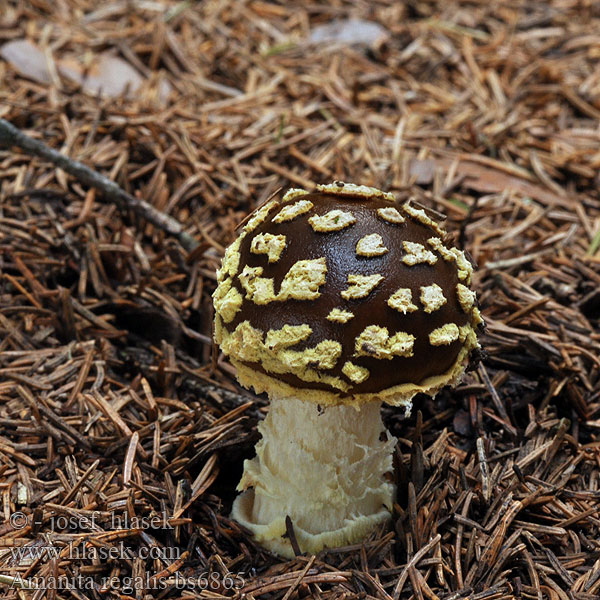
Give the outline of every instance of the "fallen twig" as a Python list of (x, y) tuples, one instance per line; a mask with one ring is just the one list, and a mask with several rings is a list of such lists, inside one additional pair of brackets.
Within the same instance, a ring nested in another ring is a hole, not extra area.
[(4, 119), (0, 119), (0, 146), (16, 146), (28, 153), (42, 158), (51, 162), (83, 183), (100, 191), (108, 198), (125, 207), (129, 208), (155, 226), (178, 239), (182, 246), (189, 252), (193, 251), (199, 244), (194, 238), (183, 230), (183, 225), (175, 219), (159, 211), (143, 200), (136, 198), (124, 190), (113, 181), (101, 174), (93, 170), (81, 162), (70, 158), (51, 148), (42, 142), (32, 138)]

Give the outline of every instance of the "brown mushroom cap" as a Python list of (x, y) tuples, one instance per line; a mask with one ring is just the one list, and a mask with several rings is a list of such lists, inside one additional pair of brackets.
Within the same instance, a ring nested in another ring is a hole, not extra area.
[(227, 249), (214, 298), (216, 310), (216, 340), (238, 369), (241, 383), (261, 391), (308, 398), (324, 404), (355, 403), (381, 399), (394, 404), (406, 404), (416, 392), (432, 393), (461, 376), (471, 350), (478, 346), (474, 329), (482, 322), (469, 286), (472, 267), (460, 250), (445, 246), (443, 229), (420, 208), (396, 203), (392, 195), (370, 188), (335, 182), (312, 193), (292, 189), (279, 201), (272, 201), (253, 214), (236, 242)]

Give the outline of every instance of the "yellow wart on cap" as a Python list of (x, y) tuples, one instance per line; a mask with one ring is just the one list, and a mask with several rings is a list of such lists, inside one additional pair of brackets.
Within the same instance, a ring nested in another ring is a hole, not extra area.
[(469, 314), (475, 303), (476, 294), (463, 284), (457, 283), (456, 290), (459, 303), (462, 309), (465, 313)]
[(464, 343), (470, 335), (471, 336), (475, 336), (476, 338), (476, 335), (471, 325), (467, 324), (459, 327), (459, 340)]
[(424, 210), (415, 208), (409, 201), (403, 204), (402, 208), (405, 212), (423, 225), (428, 226), (432, 228), (441, 235), (444, 235), (445, 233), (444, 229), (435, 221), (428, 216)]
[(454, 260), (454, 255), (443, 243), (441, 239), (436, 237), (432, 237), (427, 240), (427, 243), (438, 252), (440, 253), (444, 260), (449, 261)]
[(349, 361), (346, 361), (342, 369), (343, 374), (351, 381), (356, 384), (362, 383), (368, 379), (370, 375), (369, 370), (363, 367), (356, 365)]
[(382, 219), (390, 223), (395, 224), (401, 224), (405, 222), (405, 219), (396, 208), (392, 207), (387, 207), (383, 208), (379, 208), (377, 211), (377, 215)]
[(325, 283), (327, 270), (325, 256), (317, 259), (301, 260), (296, 262), (289, 270), (283, 279), (277, 299), (285, 301), (289, 299), (302, 300), (314, 300), (320, 296), (319, 287)]
[(350, 274), (347, 276), (348, 288), (340, 293), (345, 300), (363, 298), (369, 295), (373, 290), (384, 278), (382, 275), (378, 274), (368, 275)]
[(473, 270), (471, 263), (467, 260), (465, 255), (463, 251), (456, 248), (451, 248), (450, 251), (453, 255), (455, 259), (457, 265), (458, 271), (458, 278), (464, 281), (468, 284), (470, 283), (471, 277)]
[(482, 317), (481, 316), (480, 310), (476, 307), (474, 307), (471, 314), (473, 326), (477, 327), (479, 325), (484, 323), (484, 321)]
[(219, 283), (223, 281), (228, 277), (233, 277), (237, 272), (239, 268), (241, 237), (237, 238), (225, 251), (221, 267), (217, 272), (217, 280)]
[(279, 202), (275, 200), (271, 200), (258, 210), (243, 228), (243, 233), (248, 233), (252, 231), (267, 219), (268, 215), (273, 208), (279, 204)]
[(241, 307), (243, 300), (242, 296), (238, 290), (234, 287), (232, 287), (232, 279), (230, 278), (220, 283), (214, 293), (213, 298), (215, 309), (225, 323), (231, 322)]
[(258, 254), (266, 254), (268, 257), (268, 262), (273, 263), (278, 261), (286, 245), (286, 239), (285, 235), (275, 235), (268, 233), (260, 233), (253, 237), (250, 248), (251, 253)]
[(356, 254), (360, 256), (371, 257), (380, 256), (390, 251), (384, 245), (383, 239), (381, 235), (376, 233), (372, 233), (365, 236), (358, 241), (356, 245)]
[(277, 351), (282, 348), (287, 348), (307, 339), (312, 334), (312, 329), (308, 324), (296, 325), (285, 324), (281, 329), (276, 330), (272, 329), (267, 332), (265, 344), (268, 350)]
[(399, 332), (390, 337), (388, 328), (372, 325), (365, 328), (361, 334), (355, 339), (355, 352), (354, 356), (368, 356), (380, 359), (391, 359), (395, 356), (409, 357), (413, 355), (413, 349), (415, 337), (405, 332)]
[(290, 366), (291, 369), (305, 368), (329, 370), (334, 368), (342, 352), (342, 347), (339, 342), (331, 340), (324, 340), (312, 348), (308, 348), (300, 351), (287, 350), (281, 353), (282, 362)]
[(313, 203), (308, 200), (301, 200), (291, 205), (284, 206), (272, 220), (273, 223), (281, 223), (290, 221), (303, 214), (309, 211), (313, 208)]
[(274, 279), (261, 277), (263, 271), (263, 267), (251, 267), (246, 265), (239, 276), (240, 281), (247, 293), (246, 298), (259, 305), (263, 305), (275, 301), (285, 301), (290, 299), (301, 300), (314, 300), (320, 296), (319, 287), (325, 283), (327, 271), (325, 258), (303, 260), (297, 261), (289, 270), (284, 277), (278, 295), (274, 291)]
[(260, 362), (263, 347), (263, 337), (264, 333), (260, 330), (252, 327), (249, 321), (245, 320), (237, 325), (235, 329), (230, 333), (224, 330), (221, 342), (221, 348), (225, 354), (234, 356), (240, 360), (250, 362)]
[(404, 314), (418, 310), (418, 307), (412, 303), (412, 292), (410, 288), (400, 288), (388, 298), (387, 303), (390, 307)]
[(459, 339), (460, 332), (459, 331), (459, 327), (454, 323), (448, 323), (432, 331), (429, 335), (429, 341), (432, 346), (448, 345)]
[(282, 203), (286, 203), (289, 202), (295, 198), (306, 195), (308, 193), (306, 190), (299, 188), (290, 188), (284, 195), (282, 199)]
[(356, 223), (356, 219), (352, 213), (344, 211), (338, 209), (334, 209), (321, 216), (315, 215), (309, 219), (309, 222), (314, 231), (326, 233), (327, 232), (339, 231)]
[(246, 299), (250, 300), (256, 304), (261, 305), (268, 304), (276, 299), (274, 288), (274, 280), (271, 278), (265, 278), (261, 277), (263, 271), (263, 267), (251, 267), (246, 264), (239, 276), (240, 283), (246, 292)]
[(430, 313), (437, 310), (447, 302), (442, 289), (438, 284), (435, 283), (428, 286), (423, 286), (419, 289), (421, 290), (420, 299), (426, 313)]
[(317, 190), (324, 193), (332, 193), (336, 195), (347, 196), (356, 196), (364, 198), (382, 198), (391, 202), (395, 202), (395, 198), (391, 192), (384, 192), (375, 188), (363, 185), (359, 185), (337, 181), (336, 181), (331, 184), (319, 185), (315, 186)]
[(403, 241), (403, 245), (404, 249), (407, 254), (403, 256), (402, 261), (409, 266), (413, 266), (417, 264), (426, 263), (433, 265), (437, 262), (437, 258), (435, 254), (425, 248), (422, 244), (408, 241)]
[(342, 323), (347, 323), (350, 319), (354, 318), (354, 314), (351, 312), (343, 309), (337, 308), (333, 308), (327, 316), (326, 319), (330, 321)]

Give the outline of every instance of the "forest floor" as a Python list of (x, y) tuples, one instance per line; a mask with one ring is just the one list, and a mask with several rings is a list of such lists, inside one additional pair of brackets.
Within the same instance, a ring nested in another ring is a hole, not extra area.
[[(130, 0), (101, 3), (88, 0), (2, 0), (0, 14), (0, 117), (37, 139), (109, 177), (128, 192), (182, 223), (198, 245), (190, 253), (176, 238), (45, 161), (9, 146), (0, 150), (0, 592), (2, 599), (77, 598), (355, 598), (591, 600), (600, 597), (600, 10), (597, 1), (388, 0), (315, 2)], [(399, 490), (392, 526), (374, 532), (364, 544), (285, 561), (261, 549), (229, 516), (244, 459), (251, 457), (267, 402), (238, 387), (232, 368), (212, 345), (212, 294), (223, 249), (235, 238), (235, 225), (279, 188), (315, 186), (335, 179), (376, 186), (445, 213), (447, 228), (478, 264), (474, 281), (487, 329), (481, 336), (484, 358), (456, 389), (416, 399), (412, 418), (386, 407), (385, 423), (398, 440), (394, 474)], [(353, 22), (352, 44), (344, 33)]]

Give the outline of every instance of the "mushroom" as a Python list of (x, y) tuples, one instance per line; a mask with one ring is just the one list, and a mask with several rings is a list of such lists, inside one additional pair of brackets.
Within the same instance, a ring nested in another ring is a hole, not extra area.
[(258, 426), (262, 437), (256, 448), (256, 457), (246, 461), (231, 516), (251, 531), (257, 542), (285, 558), (295, 555), (285, 518), (290, 518), (296, 544), (302, 552), (316, 553), (324, 548), (356, 543), (377, 526), (390, 519), (395, 489), (389, 477), (395, 440), (386, 430), (379, 415), (382, 402), (410, 409), (412, 396), (420, 392), (433, 396), (444, 386), (458, 382), (477, 343), (476, 328), (482, 321), (470, 283), (472, 266), (461, 250), (446, 245), (444, 229), (424, 211), (410, 202), (398, 203), (392, 194), (368, 187), (334, 181), (312, 192), (291, 188), (280, 201), (273, 199), (252, 214), (235, 242), (226, 250), (214, 295), (216, 340), (237, 370), (237, 378), (243, 386), (268, 394), (271, 403), (267, 418)]

